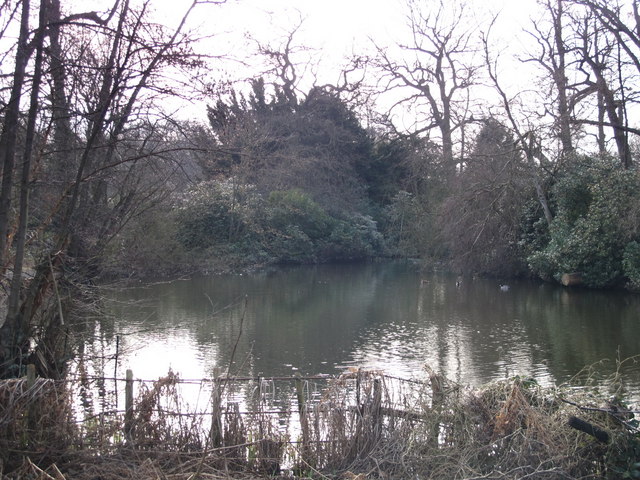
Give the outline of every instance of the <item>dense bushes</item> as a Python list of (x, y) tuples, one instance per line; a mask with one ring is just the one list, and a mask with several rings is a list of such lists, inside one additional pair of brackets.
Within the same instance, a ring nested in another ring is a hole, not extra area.
[[(621, 168), (616, 162), (606, 158), (583, 157), (567, 162), (549, 193), (555, 217), (549, 226), (543, 221), (531, 191), (523, 187), (516, 192), (503, 187), (491, 190), (501, 194), (482, 203), (478, 194), (468, 187), (461, 190), (456, 198), (464, 200), (469, 193), (471, 200), (457, 209), (450, 205), (448, 221), (442, 229), (454, 247), (464, 238), (475, 239), (473, 248), (463, 248), (465, 264), (479, 273), (491, 271), (508, 275), (499, 268), (506, 260), (527, 262), (532, 273), (543, 278), (559, 280), (564, 273), (580, 272), (585, 285), (598, 288), (626, 283), (635, 288), (640, 288), (640, 176), (637, 170)], [(176, 227), (176, 237), (183, 250), (196, 260), (222, 259), (233, 265), (280, 263), (310, 263), (364, 259), (385, 253), (397, 255), (431, 255), (433, 251), (425, 253), (426, 245), (438, 246), (437, 231), (429, 217), (429, 207), (416, 196), (400, 191), (380, 213), (381, 229), (370, 216), (356, 213), (337, 214), (320, 205), (307, 193), (298, 189), (274, 191), (264, 196), (253, 186), (230, 180), (201, 182), (182, 195), (173, 217)], [(475, 224), (464, 220), (475, 218), (478, 208), (485, 217), (478, 230), (489, 239), (484, 242), (477, 241), (480, 234), (474, 233)], [(499, 185), (510, 185), (511, 177), (519, 181), (523, 176), (507, 173), (503, 167)], [(474, 169), (468, 169), (465, 176), (480, 183)], [(507, 256), (501, 247), (503, 243), (513, 249)], [(507, 199), (508, 211), (495, 199)], [(508, 234), (504, 232), (505, 218), (509, 220)], [(497, 225), (490, 229), (488, 217)], [(456, 255), (457, 249), (449, 248), (448, 253)], [(484, 164), (480, 173), (491, 170)], [(513, 235), (519, 231), (520, 241)], [(487, 211), (496, 213), (490, 218)]]
[(311, 263), (341, 260), (356, 260), (374, 256), (382, 252), (383, 242), (375, 222), (370, 217), (352, 213), (339, 216), (324, 209), (307, 194), (297, 189), (271, 192), (266, 198), (252, 186), (235, 184), (233, 179), (226, 181), (201, 182), (180, 198), (180, 207), (176, 210), (177, 236), (184, 249), (202, 257), (225, 257), (235, 264), (276, 263)]
[(625, 275), (629, 278), (630, 287), (636, 290), (640, 290), (640, 244), (636, 241), (630, 241), (626, 247), (623, 256), (623, 268)]
[[(153, 212), (138, 216), (119, 236), (119, 241), (109, 252), (116, 273), (137, 270), (144, 274), (199, 270), (216, 271), (242, 266), (281, 263), (311, 263), (358, 260), (381, 255), (421, 257), (426, 263), (464, 273), (503, 277), (530, 275), (557, 281), (566, 273), (580, 273), (585, 285), (596, 288), (624, 285), (640, 290), (640, 176), (636, 168), (624, 168), (617, 159), (595, 156), (567, 156), (560, 165), (549, 160), (539, 164), (524, 152), (508, 129), (491, 118), (485, 121), (468, 154), (453, 173), (443, 165), (441, 149), (429, 142), (412, 139), (383, 140), (368, 148), (367, 133), (346, 122), (348, 132), (338, 129), (344, 139), (329, 150), (315, 135), (302, 135), (290, 109), (287, 133), (273, 145), (272, 132), (264, 132), (255, 146), (243, 135), (222, 138), (229, 144), (199, 170), (201, 181), (175, 195)], [(275, 100), (268, 107), (259, 103), (259, 88), (248, 105), (232, 105), (251, 126), (259, 113), (279, 126), (282, 106)], [(313, 103), (319, 125), (331, 118), (343, 126), (344, 115), (331, 116), (340, 99), (319, 95)], [(229, 108), (219, 105), (211, 112), (229, 123)], [(343, 146), (349, 154), (344, 160), (340, 153)], [(225, 131), (214, 128), (219, 136)]]
[(527, 199), (534, 196), (527, 165), (521, 151), (514, 149), (514, 139), (512, 134), (496, 120), (488, 119), (478, 134), (472, 151), (461, 170), (450, 183), (450, 190), (439, 210), (439, 221), (442, 239), (450, 254), (450, 262), (455, 269), (462, 272), (504, 277), (514, 276), (522, 273), (526, 266), (522, 259), (518, 241), (522, 231), (522, 218)]
[(621, 283), (627, 278), (636, 286), (640, 278), (640, 252), (637, 244), (640, 220), (640, 177), (636, 169), (623, 169), (618, 163), (607, 158), (594, 158), (587, 157), (576, 159), (566, 166), (553, 188), (553, 198), (556, 204), (556, 215), (549, 228), (550, 240), (544, 247), (533, 252), (527, 259), (533, 272), (545, 278), (558, 280), (563, 273), (580, 272), (585, 285), (592, 287), (608, 287)]
[(391, 253), (401, 256), (418, 256), (420, 251), (420, 245), (425, 243), (424, 238), (428, 230), (423, 223), (426, 218), (423, 205), (417, 197), (417, 196), (405, 191), (400, 191), (393, 197), (391, 201), (381, 212), (381, 228), (384, 233), (386, 241)]

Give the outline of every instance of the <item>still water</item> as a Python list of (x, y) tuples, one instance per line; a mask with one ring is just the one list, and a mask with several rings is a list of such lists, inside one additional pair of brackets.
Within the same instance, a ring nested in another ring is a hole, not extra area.
[[(246, 275), (211, 276), (151, 285), (112, 292), (109, 303), (113, 318), (101, 326), (108, 345), (99, 347), (113, 352), (115, 339), (119, 337), (119, 369), (132, 368), (137, 378), (154, 379), (171, 369), (187, 379), (209, 378), (216, 367), (235, 375), (270, 376), (301, 374), (337, 374), (352, 366), (383, 370), (388, 374), (406, 378), (423, 378), (426, 365), (456, 381), (473, 386), (515, 375), (532, 376), (544, 385), (567, 382), (584, 367), (605, 360), (597, 369), (604, 375), (614, 370), (616, 358), (625, 359), (640, 353), (640, 296), (616, 292), (598, 292), (523, 281), (510, 283), (508, 291), (501, 290), (496, 280), (466, 279), (458, 286), (454, 275), (420, 273), (411, 263), (384, 263), (288, 267)], [(640, 393), (640, 366), (629, 360), (624, 371), (633, 397)]]

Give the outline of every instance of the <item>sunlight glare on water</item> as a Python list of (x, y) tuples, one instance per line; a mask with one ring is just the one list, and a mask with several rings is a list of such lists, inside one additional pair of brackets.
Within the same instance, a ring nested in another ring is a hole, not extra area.
[[(258, 376), (337, 374), (348, 368), (362, 367), (405, 378), (426, 378), (425, 365), (457, 382), (475, 386), (516, 375), (531, 376), (544, 385), (567, 382), (584, 367), (608, 358), (602, 374), (612, 372), (618, 355), (621, 360), (640, 353), (638, 347), (640, 302), (637, 296), (618, 292), (595, 292), (524, 281), (511, 283), (509, 291), (503, 291), (495, 279), (467, 279), (458, 286), (453, 276), (444, 274), (423, 275), (410, 263), (393, 262), (355, 265), (332, 265), (280, 268), (249, 275), (211, 276), (120, 291), (113, 296), (113, 324), (108, 328), (121, 337), (120, 368), (132, 368), (137, 378), (159, 378), (171, 368), (185, 378), (210, 378), (216, 367), (235, 375)], [(640, 375), (632, 361), (628, 387), (638, 391)]]

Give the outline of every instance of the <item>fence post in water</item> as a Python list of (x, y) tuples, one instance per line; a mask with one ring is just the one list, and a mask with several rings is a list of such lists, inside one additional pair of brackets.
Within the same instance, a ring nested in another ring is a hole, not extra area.
[(128, 443), (133, 441), (133, 373), (131, 369), (127, 369), (126, 373), (125, 394), (125, 412), (124, 429), (125, 439), (127, 443)]
[(304, 461), (308, 461), (306, 460), (309, 444), (308, 422), (304, 394), (303, 383), (299, 372), (297, 372), (295, 381), (299, 415), (302, 434), (302, 456)]
[(214, 371), (212, 398), (212, 423), (210, 433), (210, 438), (211, 444), (214, 448), (222, 446), (222, 423), (221, 419), (222, 411), (221, 399), (222, 393), (222, 386), (218, 367)]

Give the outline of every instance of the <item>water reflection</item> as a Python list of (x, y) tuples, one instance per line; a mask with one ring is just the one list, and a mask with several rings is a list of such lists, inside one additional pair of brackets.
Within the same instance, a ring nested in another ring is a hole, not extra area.
[[(410, 263), (361, 264), (284, 268), (247, 276), (214, 276), (119, 291), (111, 296), (110, 307), (115, 317), (108, 330), (120, 335), (126, 348), (122, 361), (141, 378), (156, 378), (172, 367), (186, 378), (209, 377), (216, 367), (237, 375), (276, 376), (300, 372), (304, 374), (335, 374), (350, 366), (363, 366), (403, 377), (422, 376), (425, 364), (455, 380), (474, 385), (517, 374), (533, 376), (543, 383), (565, 382), (586, 365), (605, 359), (625, 358), (639, 353), (638, 296), (619, 293), (570, 290), (550, 285), (527, 282), (512, 283), (508, 291), (502, 291), (497, 281), (467, 278), (458, 287), (453, 276), (436, 274), (424, 278)], [(640, 385), (638, 371), (629, 374), (632, 389)]]

